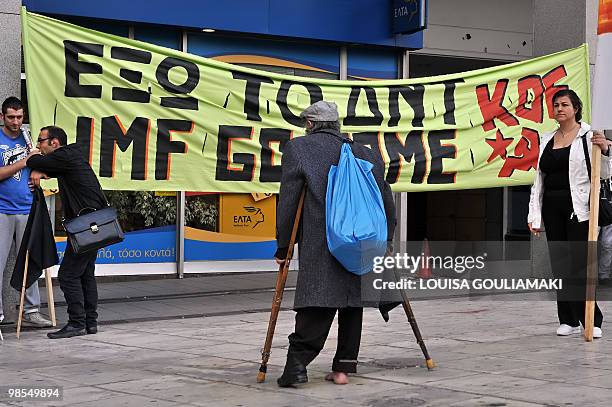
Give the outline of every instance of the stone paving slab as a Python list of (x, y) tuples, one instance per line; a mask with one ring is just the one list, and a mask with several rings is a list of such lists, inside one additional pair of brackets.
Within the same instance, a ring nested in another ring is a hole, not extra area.
[[(226, 315), (102, 325), (99, 334), (54, 341), (46, 339), (43, 331), (24, 331), (21, 340), (16, 340), (14, 332), (4, 329), (5, 341), (0, 344), (0, 384), (64, 386), (63, 401), (46, 403), (0, 401), (0, 406), (255, 406), (353, 406), (376, 407), (423, 406), (612, 406), (612, 343), (604, 324), (604, 338), (587, 344), (580, 336), (556, 337), (555, 304), (542, 301), (476, 301), (453, 299), (414, 302), (413, 307), (427, 346), (437, 366), (432, 372), (427, 370), (420, 350), (401, 310), (393, 310), (390, 323), (384, 323), (376, 310), (368, 309), (365, 313), (359, 371), (347, 386), (337, 386), (324, 381), (335, 351), (337, 325), (333, 325), (325, 349), (309, 367), (309, 383), (297, 389), (279, 389), (274, 381), (282, 372), (287, 346), (287, 337), (293, 329), (294, 315), (291, 311), (280, 312), (266, 382), (258, 385), (255, 381), (269, 314), (265, 312), (239, 312), (240, 307), (253, 310), (269, 305), (270, 299), (261, 293), (233, 303), (234, 296), (198, 298), (195, 304), (204, 310), (222, 302), (238, 304), (237, 311)], [(122, 315), (140, 311), (130, 303), (116, 304), (128, 307)], [(604, 314), (612, 311), (610, 303), (601, 303)]]
[[(279, 389), (274, 382), (282, 370), (287, 349), (287, 336), (293, 330), (294, 313), (286, 310), (279, 315), (266, 384), (256, 384), (255, 380), (269, 315), (272, 294), (269, 290), (274, 283), (274, 273), (258, 273), (253, 275), (211, 276), (201, 278), (100, 284), (106, 300), (100, 307), (101, 325), (99, 334), (56, 341), (45, 339), (45, 331), (26, 330), (18, 342), (13, 327), (3, 327), (6, 341), (0, 344), (0, 384), (64, 386), (64, 401), (44, 404), (20, 403), (0, 401), (0, 405), (114, 406), (318, 406), (325, 405), (383, 407), (392, 406), (532, 406), (541, 405), (608, 406), (612, 404), (612, 342), (604, 325), (604, 338), (588, 344), (578, 335), (562, 338), (554, 335), (556, 314), (554, 302), (534, 301), (527, 295), (517, 302), (516, 297), (445, 299), (412, 302), (413, 308), (429, 350), (437, 365), (435, 370), (427, 372), (420, 349), (401, 309), (392, 311), (390, 323), (384, 323), (376, 310), (365, 311), (359, 371), (348, 386), (334, 386), (323, 379), (331, 364), (336, 344), (336, 323), (332, 328), (326, 347), (309, 367), (310, 383), (298, 389)], [(148, 300), (121, 302), (121, 296), (145, 295), (154, 296)], [(291, 307), (293, 291), (287, 290), (282, 306)], [(604, 314), (612, 309), (608, 303), (601, 303)], [(58, 315), (64, 319), (65, 308), (58, 306)], [(218, 295), (221, 290), (229, 290), (227, 295)]]
[[(170, 278), (151, 280), (134, 279), (133, 281), (123, 281), (103, 280), (98, 283), (99, 298), (101, 301), (134, 298), (146, 296), (150, 297), (161, 296), (178, 296), (227, 291), (235, 291), (262, 290), (275, 287), (277, 272), (250, 272), (248, 273), (239, 273), (198, 276), (188, 276), (182, 279)], [(294, 287), (297, 279), (297, 272), (289, 271), (287, 279), (286, 288)], [(54, 281), (54, 293), (56, 301), (64, 300), (58, 282)], [(46, 303), (46, 290), (41, 290), (41, 300)]]

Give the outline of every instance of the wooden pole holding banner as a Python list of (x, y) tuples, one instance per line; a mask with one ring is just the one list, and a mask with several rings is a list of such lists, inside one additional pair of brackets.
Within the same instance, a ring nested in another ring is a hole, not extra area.
[(272, 304), (272, 308), (268, 326), (267, 333), (262, 354), (262, 360), (256, 380), (259, 383), (264, 383), (267, 371), (267, 365), (270, 355), (273, 337), (282, 300), (288, 272), (299, 225), (306, 191), (306, 187), (304, 187), (301, 193), (293, 226), (287, 254), (284, 262), (279, 267), (274, 295)]
[(598, 145), (593, 144), (593, 151), (591, 159), (591, 174), (590, 209), (588, 239), (588, 247), (586, 285), (585, 318), (584, 335), (585, 341), (589, 342), (593, 341), (594, 316), (596, 284), (598, 271), (597, 252), (598, 227), (599, 209), (600, 177), (601, 155), (601, 151)]
[(26, 254), (24, 270), (23, 276), (22, 285), (20, 296), (20, 300), (18, 316), (17, 330), (16, 335), (18, 340), (20, 338), (20, 334), (23, 315), (25, 295), (26, 289), (26, 283), (28, 271), (29, 254), (29, 250), (26, 250)]
[(47, 301), (48, 305), (49, 313), (53, 326), (56, 327), (57, 325), (56, 314), (55, 309), (53, 289), (52, 282), (51, 273), (48, 267), (45, 271), (45, 277), (47, 292)]

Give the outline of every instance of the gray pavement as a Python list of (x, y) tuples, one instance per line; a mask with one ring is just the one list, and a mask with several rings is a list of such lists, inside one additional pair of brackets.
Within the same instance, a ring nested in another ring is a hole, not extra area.
[[(0, 400), (2, 406), (221, 406), (371, 406), (610, 406), (612, 402), (612, 342), (604, 325), (604, 338), (586, 344), (580, 336), (556, 337), (556, 304), (524, 294), (520, 302), (515, 297), (500, 296), (477, 299), (452, 298), (413, 302), (413, 307), (428, 348), (438, 366), (432, 371), (427, 370), (421, 353), (401, 309), (392, 311), (390, 323), (385, 324), (376, 310), (366, 310), (358, 371), (348, 386), (336, 386), (323, 380), (334, 354), (336, 338), (334, 327), (323, 352), (309, 367), (309, 383), (297, 389), (278, 389), (274, 380), (281, 374), (289, 334), (293, 326), (293, 312), (289, 310), (280, 313), (266, 383), (255, 383), (271, 302), (275, 273), (211, 276), (179, 280), (159, 280), (100, 284), (102, 331), (96, 335), (52, 341), (45, 338), (44, 331), (26, 330), (17, 341), (13, 326), (1, 326), (6, 340), (0, 346), (0, 386), (62, 386), (63, 401), (30, 401)], [(284, 307), (291, 308), (292, 292), (290, 288), (285, 294)], [(612, 311), (610, 303), (600, 304), (606, 316)], [(58, 312), (63, 317), (66, 309), (59, 307)], [(292, 272), (289, 287), (296, 281)]]
[[(102, 279), (98, 284), (100, 324), (111, 324), (153, 320), (151, 321), (202, 316), (224, 315), (240, 312), (254, 312), (269, 311), (277, 273), (273, 272), (256, 272), (252, 273), (237, 273), (217, 275), (206, 275), (198, 277), (187, 277), (183, 279), (169, 278), (123, 281), (116, 282), (111, 279)], [(54, 282), (54, 294), (57, 314), (60, 322), (65, 322), (66, 315), (64, 298), (57, 282)], [(287, 279), (286, 292), (286, 306), (289, 310), (292, 304), (297, 272), (290, 272)], [(41, 285), (40, 290), (43, 307), (47, 306), (47, 292)]]

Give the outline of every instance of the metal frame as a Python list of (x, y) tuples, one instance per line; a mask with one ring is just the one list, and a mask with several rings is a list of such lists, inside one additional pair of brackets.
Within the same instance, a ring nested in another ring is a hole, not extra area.
[(177, 205), (176, 228), (176, 264), (177, 278), (182, 279), (184, 276), (184, 255), (185, 219), (185, 191), (177, 191)]
[(345, 46), (341, 46), (339, 52), (339, 80), (347, 80), (348, 76), (348, 56), (347, 47)]
[[(176, 197), (177, 201), (176, 228), (176, 248), (175, 252), (176, 258), (176, 266), (177, 278), (181, 279), (184, 278), (185, 260), (185, 240), (185, 217), (186, 205), (185, 191), (177, 191)], [(186, 52), (188, 48), (187, 39), (187, 31), (183, 29), (181, 37), (181, 51)]]
[(512, 215), (511, 208), (509, 203), (511, 198), (512, 191), (507, 187), (503, 187), (502, 210), (502, 259), (506, 259), (506, 243), (505, 245), (506, 238), (509, 228), (509, 220)]
[[(399, 249), (401, 243), (407, 241), (407, 192), (401, 192), (399, 193), (394, 193), (394, 197), (396, 208), (397, 225), (394, 238), (395, 247)], [(409, 50), (404, 50), (401, 55), (398, 62), (399, 72), (399, 79), (409, 79)]]

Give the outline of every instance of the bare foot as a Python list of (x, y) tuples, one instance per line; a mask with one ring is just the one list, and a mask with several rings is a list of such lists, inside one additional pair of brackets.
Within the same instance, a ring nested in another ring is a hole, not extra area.
[(325, 376), (325, 380), (329, 381), (333, 381), (335, 384), (340, 385), (348, 384), (349, 382), (348, 376), (346, 373), (342, 372), (330, 372)]

